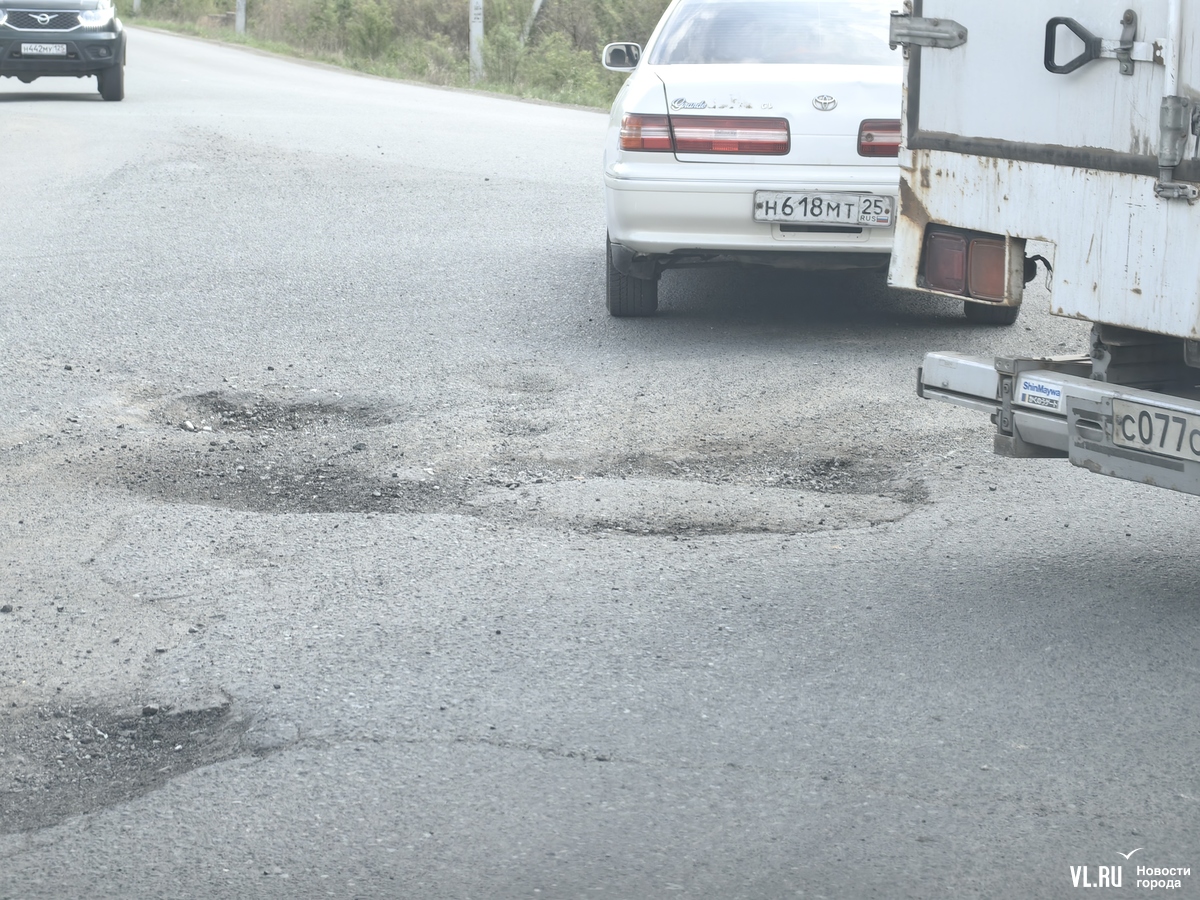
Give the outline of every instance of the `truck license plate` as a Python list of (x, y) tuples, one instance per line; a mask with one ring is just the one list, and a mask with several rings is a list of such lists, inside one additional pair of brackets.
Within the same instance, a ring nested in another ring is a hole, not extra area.
[(893, 197), (872, 194), (756, 191), (755, 197), (754, 220), (764, 222), (808, 224), (834, 224), (873, 227), (887, 227), (893, 223)]
[(1118, 445), (1174, 458), (1200, 462), (1200, 417), (1161, 407), (1123, 400), (1113, 399), (1113, 442)]
[(22, 43), (21, 48), (21, 56), (66, 56), (67, 52), (67, 48), (65, 43)]

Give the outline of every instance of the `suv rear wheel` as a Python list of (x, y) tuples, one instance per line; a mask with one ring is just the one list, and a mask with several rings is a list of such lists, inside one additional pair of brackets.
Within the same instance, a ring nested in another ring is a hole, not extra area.
[(608, 312), (615, 317), (639, 317), (652, 315), (656, 312), (658, 283), (657, 278), (645, 279), (623, 274), (613, 265), (611, 243), (606, 236), (606, 298)]
[(101, 96), (105, 101), (122, 101), (124, 96), (124, 64), (120, 63), (115, 66), (97, 73), (98, 88)]

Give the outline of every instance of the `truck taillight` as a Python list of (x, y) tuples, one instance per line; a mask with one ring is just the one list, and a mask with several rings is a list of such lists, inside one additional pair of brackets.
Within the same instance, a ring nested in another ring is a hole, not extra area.
[(970, 241), (968, 249), (968, 277), (967, 286), (968, 294), (975, 298), (1000, 302), (1004, 300), (1006, 283), (1006, 255), (1005, 244), (1002, 239), (981, 238)]
[(959, 234), (944, 232), (932, 232), (927, 235), (925, 250), (925, 279), (929, 287), (946, 293), (964, 294), (966, 286), (967, 254), (967, 239)]
[(670, 120), (677, 153), (768, 155), (786, 155), (790, 149), (790, 133), (787, 120), (781, 118), (684, 116), (672, 116)]
[(622, 150), (651, 151), (664, 151), (669, 152), (673, 150), (669, 118), (665, 115), (648, 115), (626, 114), (623, 118), (620, 132), (619, 145)]
[(869, 119), (861, 122), (858, 134), (858, 155), (865, 157), (897, 157), (901, 140), (901, 124), (899, 119)]
[(1007, 256), (1005, 239), (1000, 236), (985, 235), (935, 226), (927, 230), (924, 249), (923, 272), (926, 286), (936, 291), (1000, 303), (1005, 300), (1007, 283)]

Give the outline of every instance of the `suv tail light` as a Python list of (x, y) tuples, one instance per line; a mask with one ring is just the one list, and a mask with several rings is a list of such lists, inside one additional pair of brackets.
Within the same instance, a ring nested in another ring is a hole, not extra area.
[(763, 155), (786, 155), (790, 149), (790, 134), (787, 120), (781, 118), (722, 117), (695, 116), (671, 116), (671, 123), (677, 153), (721, 153)]
[(626, 114), (623, 118), (620, 132), (619, 145), (622, 150), (655, 151), (665, 151), (669, 152), (673, 150), (669, 118), (665, 115), (644, 115)]
[(995, 302), (1004, 302), (1007, 283), (1007, 253), (1005, 239), (1000, 236), (958, 231), (947, 228), (932, 228), (927, 232), (924, 249), (923, 271), (926, 286), (936, 291)]
[(897, 157), (901, 141), (901, 124), (899, 119), (869, 119), (861, 122), (858, 135), (858, 155), (865, 157)]

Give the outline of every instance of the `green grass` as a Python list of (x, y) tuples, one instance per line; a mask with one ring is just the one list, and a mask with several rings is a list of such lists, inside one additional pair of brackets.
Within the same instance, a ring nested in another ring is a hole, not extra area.
[(230, 25), (212, 24), (210, 17), (226, 13), (233, 0), (142, 0), (141, 15), (132, 15), (131, 0), (117, 0), (121, 17), (127, 24), (148, 26), (334, 65), (379, 76), (456, 87), (469, 87), (527, 98), (607, 109), (625, 77), (605, 71), (598, 60), (602, 44), (615, 40), (645, 41), (668, 0), (546, 0), (527, 42), (521, 42), (521, 33), (532, 4), (527, 0), (487, 0), (485, 7), (484, 79), (471, 84), (467, 48), (467, 0), (248, 0), (246, 35), (238, 35)]

